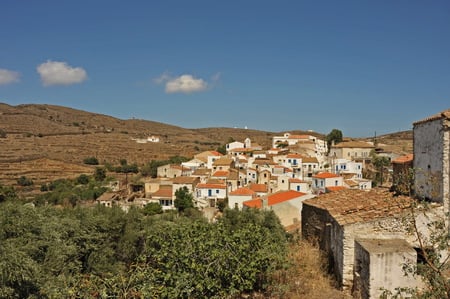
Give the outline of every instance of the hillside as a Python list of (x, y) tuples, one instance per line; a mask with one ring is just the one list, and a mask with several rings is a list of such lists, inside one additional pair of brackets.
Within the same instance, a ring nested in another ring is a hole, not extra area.
[[(130, 163), (142, 165), (153, 160), (163, 160), (176, 155), (191, 157), (198, 152), (217, 149), (220, 145), (227, 143), (230, 138), (241, 141), (248, 137), (265, 148), (270, 147), (273, 136), (284, 133), (232, 128), (210, 128), (188, 129), (158, 122), (136, 119), (124, 120), (105, 115), (83, 111), (61, 106), (32, 104), (11, 106), (0, 102), (0, 130), (7, 134), (5, 138), (0, 138), (0, 184), (14, 184), (18, 177), (24, 175), (36, 181), (46, 181), (61, 177), (73, 177), (83, 173), (92, 173), (92, 168), (82, 164), (85, 158), (94, 156), (102, 163), (118, 164), (121, 159), (125, 159)], [(380, 144), (400, 150), (409, 151), (412, 144), (412, 136), (407, 132), (403, 134), (399, 133), (392, 138), (388, 135), (379, 137)], [(146, 138), (153, 135), (160, 137), (160, 143), (137, 143), (135, 138)], [(314, 134), (322, 137), (324, 135), (299, 130), (290, 132), (296, 134)]]

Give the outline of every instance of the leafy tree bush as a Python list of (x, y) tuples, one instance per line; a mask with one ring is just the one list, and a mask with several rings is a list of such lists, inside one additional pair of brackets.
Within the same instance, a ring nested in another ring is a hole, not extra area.
[(12, 200), (17, 199), (17, 195), (13, 187), (8, 186), (4, 186), (0, 184), (0, 203), (4, 201)]
[(89, 165), (98, 165), (99, 163), (98, 159), (97, 158), (92, 156), (93, 157), (88, 157), (83, 160), (83, 163)]
[(326, 135), (326, 139), (328, 147), (329, 150), (333, 142), (337, 143), (335, 144), (342, 142), (343, 138), (343, 135), (341, 130), (336, 129), (332, 129), (332, 130), (330, 133)]
[(94, 179), (99, 182), (101, 182), (105, 180), (106, 178), (106, 169), (102, 167), (96, 167), (94, 174)]
[(76, 183), (79, 184), (85, 185), (89, 183), (89, 178), (86, 174), (82, 174), (76, 178)]
[(160, 204), (156, 203), (148, 203), (142, 210), (142, 214), (143, 212), (145, 216), (146, 215), (150, 216), (163, 213), (163, 210)]
[(174, 204), (177, 209), (179, 212), (183, 212), (188, 209), (194, 207), (193, 198), (192, 194), (189, 191), (187, 187), (182, 187), (175, 191), (175, 197)]
[(109, 208), (104, 207), (56, 209), (49, 206), (33, 207), (6, 202), (0, 204), (0, 298), (232, 298), (242, 293), (263, 292), (269, 288), (273, 271), (284, 268), (286, 264), (287, 242), (283, 228), (273, 213), (255, 210), (225, 212), (224, 217), (216, 223), (212, 224), (202, 220), (163, 214), (149, 217), (132, 208), (127, 214), (117, 207)]
[(17, 181), (18, 185), (23, 186), (31, 186), (33, 185), (33, 181), (25, 176), (21, 176)]

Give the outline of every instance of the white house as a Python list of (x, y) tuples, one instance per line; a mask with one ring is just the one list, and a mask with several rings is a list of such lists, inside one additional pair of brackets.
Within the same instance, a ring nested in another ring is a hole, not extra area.
[(225, 199), (227, 196), (227, 188), (225, 184), (226, 183), (220, 184), (204, 183), (206, 184), (197, 184), (194, 195), (198, 207), (215, 207), (217, 203), (217, 200), (221, 199)]
[(332, 172), (336, 174), (347, 174), (352, 173), (350, 174), (355, 174), (355, 178), (357, 178), (361, 179), (362, 177), (362, 172), (363, 164), (362, 162), (358, 162), (347, 159), (332, 159)]
[(255, 198), (256, 196), (256, 192), (246, 187), (241, 187), (236, 190), (229, 193), (228, 198), (228, 207), (231, 209), (237, 208), (237, 209), (241, 210), (243, 206), (243, 202), (251, 200)]
[(235, 141), (227, 144), (226, 145), (226, 151), (228, 152), (235, 149), (241, 148), (245, 148), (245, 144), (243, 142)]
[(328, 187), (342, 187), (343, 185), (343, 177), (340, 176), (332, 173), (327, 172), (323, 172), (317, 174), (312, 177), (312, 191), (319, 194), (322, 193), (326, 193)]
[(310, 182), (306, 181), (296, 178), (291, 178), (288, 180), (289, 184), (289, 190), (298, 191), (296, 192), (310, 193), (311, 191), (310, 186)]
[(206, 166), (206, 163), (202, 160), (195, 158), (183, 163), (182, 161), (181, 165), (192, 170), (197, 170), (195, 169), (201, 168)]

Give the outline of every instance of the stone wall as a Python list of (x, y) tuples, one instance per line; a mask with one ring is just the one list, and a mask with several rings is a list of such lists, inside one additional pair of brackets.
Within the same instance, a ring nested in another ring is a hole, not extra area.
[(359, 239), (355, 241), (355, 258), (353, 296), (362, 299), (375, 298), (380, 298), (384, 291), (389, 291), (395, 294), (395, 289), (399, 287), (406, 288), (413, 288), (418, 286), (418, 281), (411, 275), (406, 276), (403, 271), (403, 267), (405, 263), (413, 265), (417, 262), (417, 253), (405, 240), (399, 239), (388, 239), (384, 240), (378, 239)]

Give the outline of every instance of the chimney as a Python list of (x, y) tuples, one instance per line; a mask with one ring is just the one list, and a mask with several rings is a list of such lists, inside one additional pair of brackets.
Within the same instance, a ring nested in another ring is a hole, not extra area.
[(264, 197), (261, 199), (262, 203), (262, 209), (265, 210), (268, 208), (268, 198), (266, 197)]

